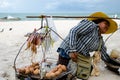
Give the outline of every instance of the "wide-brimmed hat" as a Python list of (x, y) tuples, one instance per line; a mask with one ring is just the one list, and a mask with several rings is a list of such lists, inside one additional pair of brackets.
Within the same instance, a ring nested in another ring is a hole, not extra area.
[[(88, 18), (88, 20), (92, 20), (90, 21), (95, 20), (102, 18), (108, 21), (109, 21), (110, 25), (109, 28), (105, 34), (107, 34), (112, 33), (116, 31), (118, 27), (117, 23), (104, 13), (102, 12), (96, 12), (94, 13), (89, 16), (91, 18)], [(93, 17), (93, 18), (92, 19), (92, 17)]]

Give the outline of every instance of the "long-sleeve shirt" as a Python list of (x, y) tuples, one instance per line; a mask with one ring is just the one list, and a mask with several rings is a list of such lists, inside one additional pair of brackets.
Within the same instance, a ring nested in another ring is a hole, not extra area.
[(66, 58), (70, 58), (69, 55), (69, 53), (73, 52), (77, 52), (81, 54), (86, 56), (90, 56), (90, 54), (89, 53), (93, 51), (97, 51), (99, 46), (100, 41), (100, 37), (102, 39), (102, 43), (100, 51), (101, 51), (101, 57), (104, 61), (108, 62), (110, 59), (109, 55), (106, 52), (106, 48), (104, 44), (104, 42), (102, 36), (99, 35), (99, 29), (98, 25), (93, 22), (86, 19), (85, 19), (81, 21), (80, 21), (77, 26), (76, 26), (72, 28), (67, 36), (61, 44), (57, 51), (58, 53), (59, 51), (60, 55)]

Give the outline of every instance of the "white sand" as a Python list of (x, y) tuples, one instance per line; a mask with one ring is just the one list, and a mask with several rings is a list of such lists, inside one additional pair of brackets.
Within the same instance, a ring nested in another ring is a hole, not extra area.
[[(41, 27), (40, 23), (42, 23), (39, 21), (16, 21), (12, 22), (0, 22), (0, 31), (2, 31), (3, 28), (4, 30), (3, 32), (0, 32), (0, 63), (1, 61), (0, 66), (0, 80), (15, 80), (15, 73), (13, 68), (14, 60), (15, 56), (17, 55), (18, 51), (23, 43), (24, 43), (27, 38), (23, 36), (26, 34), (33, 31), (35, 27), (36, 28), (39, 29), (37, 28)], [(64, 38), (68, 33), (71, 27), (75, 26), (79, 21), (80, 20), (55, 20), (55, 25), (57, 29), (58, 34), (62, 36)], [(110, 71), (105, 68), (104, 69), (104, 64), (103, 64), (100, 66), (101, 72), (100, 76), (96, 77), (90, 77), (89, 80), (119, 80), (120, 78), (120, 76)], [(117, 31), (107, 42), (106, 44), (108, 49), (108, 52), (109, 54), (112, 49), (116, 49), (120, 51), (120, 45), (119, 43), (120, 39), (119, 35), (120, 37), (120, 31)], [(57, 52), (55, 52), (57, 48), (60, 44), (62, 40), (60, 40), (56, 42), (54, 46), (53, 52), (55, 53)], [(108, 35), (103, 35), (104, 37), (105, 40)], [(119, 26), (120, 21), (116, 20)], [(54, 54), (56, 58), (57, 55), (58, 54)], [(12, 30), (9, 29), (12, 28)]]

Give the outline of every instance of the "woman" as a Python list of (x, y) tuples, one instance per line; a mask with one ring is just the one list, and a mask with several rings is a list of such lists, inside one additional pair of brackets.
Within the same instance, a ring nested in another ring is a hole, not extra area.
[[(101, 53), (101, 57), (103, 61), (114, 65), (119, 65), (120, 67), (120, 64), (110, 58), (106, 51), (106, 48), (102, 37), (101, 34), (108, 34), (116, 31), (117, 29), (117, 23), (111, 19), (105, 14), (101, 12), (97, 12), (92, 14), (91, 13), (90, 17), (94, 17), (95, 18), (91, 18), (85, 19), (79, 22), (78, 25), (72, 28), (67, 36), (61, 44), (57, 51), (59, 54), (58, 64), (62, 64), (67, 66), (69, 62), (70, 59), (75, 62), (79, 61), (78, 58), (78, 54), (84, 56), (87, 60), (90, 56), (90, 52), (97, 51), (99, 46), (100, 46), (99, 43), (100, 43), (100, 39), (102, 40), (101, 45), (100, 51)], [(92, 64), (91, 62), (88, 63)]]

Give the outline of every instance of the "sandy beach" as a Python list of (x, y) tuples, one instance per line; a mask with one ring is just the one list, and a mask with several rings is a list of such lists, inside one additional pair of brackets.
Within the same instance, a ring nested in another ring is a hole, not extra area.
[[(15, 72), (13, 67), (14, 65), (14, 61), (15, 57), (17, 54), (21, 46), (25, 41), (27, 39), (24, 35), (33, 31), (35, 27), (37, 29), (41, 27), (41, 22), (39, 21), (18, 21), (6, 22), (0, 21), (0, 63), (1, 61), (0, 68), (0, 80), (15, 80)], [(57, 33), (63, 37), (61, 38), (65, 38), (65, 37), (68, 33), (71, 28), (76, 25), (81, 20), (54, 20), (54, 23), (57, 30)], [(100, 76), (95, 77), (91, 76), (88, 80), (118, 80), (120, 79), (120, 75), (115, 74), (115, 73), (110, 71), (105, 68), (105, 65), (102, 61), (100, 67), (100, 72), (101, 72)], [(110, 52), (112, 49), (116, 49), (120, 51), (120, 43), (119, 45), (120, 37), (120, 30), (118, 30), (118, 31), (114, 33), (112, 37), (110, 37), (106, 43), (107, 49), (108, 47), (108, 54), (110, 54)], [(53, 54), (49, 54), (46, 54), (52, 57), (52, 55), (55, 55), (54, 56), (56, 59), (58, 54), (56, 52), (57, 47), (59, 46), (62, 40), (60, 39), (57, 41), (56, 41), (53, 47)], [(110, 35), (103, 35), (105, 41), (105, 39)], [(118, 20), (116, 20), (119, 26), (120, 22), (119, 20)]]

